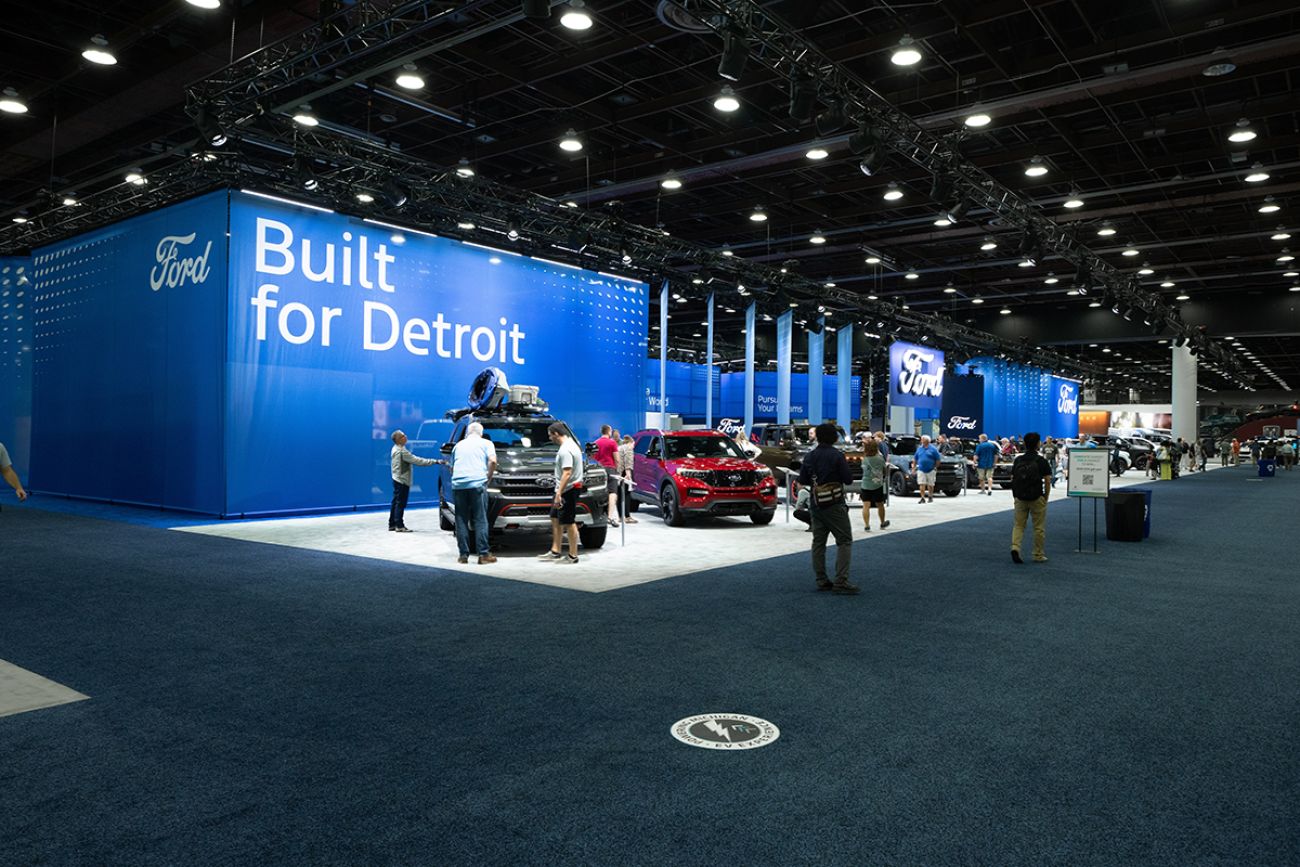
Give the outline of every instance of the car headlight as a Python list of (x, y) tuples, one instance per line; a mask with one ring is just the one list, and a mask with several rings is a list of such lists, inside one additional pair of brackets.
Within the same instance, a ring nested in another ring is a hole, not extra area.
[(604, 470), (594, 469), (587, 472), (583, 481), (584, 487), (590, 490), (597, 490), (605, 488), (607, 484), (607, 475)]
[(761, 479), (771, 477), (773, 476), (772, 470), (767, 467), (758, 467), (755, 472), (757, 478)]

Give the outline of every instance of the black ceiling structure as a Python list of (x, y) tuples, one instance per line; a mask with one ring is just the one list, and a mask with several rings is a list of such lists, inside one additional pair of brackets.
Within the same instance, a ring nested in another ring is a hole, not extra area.
[[(702, 320), (703, 274), (740, 309), (747, 296), (775, 312), (794, 303), (805, 320), (827, 306), (831, 321), (877, 322), (963, 350), (1026, 355), (1120, 390), (1167, 388), (1168, 341), (1183, 334), (1199, 348), (1204, 389), (1285, 388), (1300, 379), (1300, 292), (1286, 252), (1300, 157), (1300, 111), (1292, 98), (1300, 65), (1300, 9), (1281, 2), (1120, 3), (1031, 0), (859, 6), (843, 0), (608, 2), (593, 7), (594, 27), (580, 33), (559, 25), (560, 2), (541, 20), (515, 0), (333, 4), (244, 1), (202, 14), (186, 4), (126, 1), (97, 10), (93, 25), (81, 4), (53, 3), (47, 22), (19, 23), (0, 80), (30, 105), (27, 115), (0, 117), (4, 250), (23, 249), (217, 186), (250, 185), (487, 243), (507, 243), (511, 227), (529, 248), (618, 270), (629, 253), (639, 276), (661, 273), (674, 281), (673, 322)], [(107, 72), (79, 60), (80, 47), (94, 32), (104, 32), (122, 61)], [(919, 64), (897, 67), (889, 58), (905, 37), (921, 52)], [(199, 111), (229, 139), (218, 147), (198, 139)], [(393, 77), (411, 64), (425, 81), (420, 90), (403, 90)], [(739, 110), (723, 114), (712, 105), (724, 85), (733, 89)], [(718, 311), (719, 333), (736, 338), (744, 318)], [(691, 331), (669, 327), (672, 345), (691, 349)], [(321, 123), (308, 129), (292, 120), (305, 104)], [(557, 147), (568, 129), (584, 144), (576, 154)], [(140, 168), (148, 184), (124, 184), (125, 169)], [(408, 194), (404, 208), (391, 207), (393, 183)], [(718, 75), (725, 46), (730, 57), (734, 79)], [(304, 169), (319, 181), (315, 193), (301, 189)], [(975, 112), (991, 118), (985, 127), (963, 124)], [(1228, 138), (1245, 127), (1256, 135), (1246, 142)]]

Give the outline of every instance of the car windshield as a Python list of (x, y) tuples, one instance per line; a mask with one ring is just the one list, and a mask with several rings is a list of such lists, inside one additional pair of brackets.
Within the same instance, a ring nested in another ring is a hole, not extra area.
[(723, 437), (691, 436), (678, 436), (674, 437), (666, 437), (666, 457), (671, 460), (694, 458), (741, 458), (745, 457), (731, 439)]
[(531, 422), (523, 421), (511, 422), (502, 421), (498, 422), (484, 422), (484, 437), (492, 441), (495, 445), (507, 448), (532, 448), (542, 446), (552, 446), (548, 434), (549, 422)]
[(890, 450), (892, 454), (902, 456), (911, 455), (915, 453), (918, 443), (916, 439), (901, 439), (890, 445)]

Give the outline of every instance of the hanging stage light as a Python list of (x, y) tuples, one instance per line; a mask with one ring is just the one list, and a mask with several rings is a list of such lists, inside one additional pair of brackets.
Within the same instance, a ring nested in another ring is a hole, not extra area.
[(405, 188), (395, 179), (391, 179), (381, 188), (380, 193), (383, 204), (390, 208), (399, 209), (403, 207), (407, 202), (409, 198), (409, 194)]
[(728, 29), (724, 35), (723, 49), (718, 69), (719, 76), (730, 81), (738, 81), (742, 75), (748, 54), (748, 49), (741, 31), (733, 27)]
[(304, 190), (311, 191), (316, 191), (319, 187), (319, 181), (308, 162), (300, 157), (296, 159), (294, 172), (298, 183)]
[(796, 73), (790, 78), (790, 93), (789, 116), (800, 123), (806, 123), (812, 120), (816, 108), (817, 94), (816, 84), (810, 79)]
[(842, 99), (837, 98), (831, 102), (827, 110), (816, 116), (815, 126), (819, 135), (826, 136), (844, 127), (847, 122), (847, 116), (845, 104)]
[(1080, 263), (1076, 272), (1075, 279), (1075, 285), (1081, 295), (1087, 295), (1092, 286), (1092, 274), (1087, 262), (1085, 261)]
[(211, 113), (207, 105), (199, 105), (196, 113), (195, 124), (204, 142), (213, 147), (219, 147), (225, 144), (229, 138)]
[(945, 209), (946, 216), (951, 222), (956, 223), (963, 217), (970, 207), (970, 201), (959, 198), (951, 205)]

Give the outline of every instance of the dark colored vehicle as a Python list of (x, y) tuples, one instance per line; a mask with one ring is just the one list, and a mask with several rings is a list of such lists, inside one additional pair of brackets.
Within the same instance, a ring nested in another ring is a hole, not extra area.
[[(810, 440), (810, 432), (815, 429), (812, 425), (761, 424), (754, 426), (752, 437), (761, 449), (761, 454), (754, 460), (772, 469), (779, 484), (784, 485), (787, 472), (792, 470), (797, 472), (801, 465), (802, 459), (816, 444)], [(862, 478), (862, 452), (848, 441), (842, 428), (837, 428), (841, 441), (835, 446), (844, 453), (856, 484)]]
[(656, 505), (668, 526), (681, 526), (690, 515), (748, 515), (755, 524), (763, 525), (772, 522), (777, 502), (777, 486), (771, 469), (747, 458), (732, 439), (716, 431), (672, 431), (646, 430), (635, 434), (632, 503)]
[[(900, 472), (892, 472), (889, 479), (890, 494), (900, 496), (915, 493), (919, 490), (915, 473), (910, 466), (920, 441), (918, 437), (909, 435), (891, 435), (887, 437), (890, 451), (888, 461)], [(962, 491), (966, 473), (966, 459), (958, 455), (941, 456), (937, 469), (935, 489), (947, 496), (957, 496)]]
[[(453, 413), (454, 426), (448, 439), (439, 449), (443, 457), (450, 455), (456, 443), (463, 439), (468, 425), (476, 421), (484, 426), (483, 436), (495, 444), (498, 466), (488, 491), (487, 511), (491, 535), (516, 530), (550, 530), (550, 508), (555, 494), (554, 463), (558, 449), (548, 438), (548, 427), (558, 419), (546, 411), (529, 405), (506, 404), (496, 409), (463, 410)], [(607, 536), (607, 473), (599, 464), (587, 463), (584, 468), (583, 486), (578, 499), (577, 518), (580, 541), (585, 549), (602, 548)], [(455, 519), (450, 467), (441, 466), (439, 478), (440, 527), (453, 532)]]

